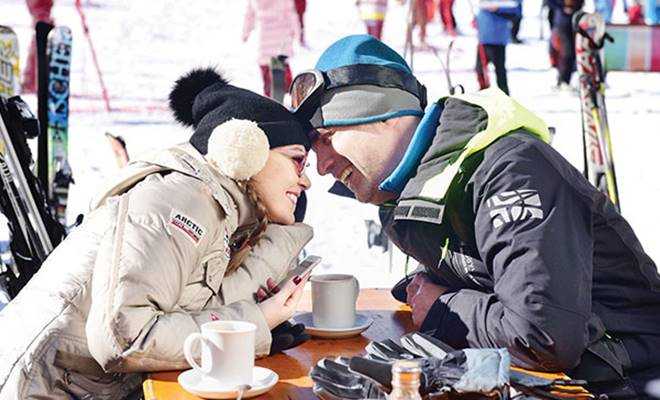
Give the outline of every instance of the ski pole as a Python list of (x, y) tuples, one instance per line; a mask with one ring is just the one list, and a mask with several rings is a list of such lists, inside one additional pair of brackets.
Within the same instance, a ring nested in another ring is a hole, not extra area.
[(111, 108), (107, 89), (105, 85), (95, 50), (91, 37), (87, 23), (85, 15), (82, 9), (81, 0), (76, 0), (75, 5), (81, 19), (81, 23), (86, 37), (90, 47), (92, 58), (97, 74), (102, 91), (102, 95), (104, 99), (106, 110), (107, 112), (111, 112)]

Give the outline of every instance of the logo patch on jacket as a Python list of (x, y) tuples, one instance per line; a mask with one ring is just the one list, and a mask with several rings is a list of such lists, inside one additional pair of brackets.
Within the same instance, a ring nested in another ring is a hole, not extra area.
[(203, 237), (205, 233), (205, 229), (199, 224), (194, 221), (189, 217), (173, 209), (170, 219), (169, 224), (180, 230), (185, 236), (193, 242), (196, 246)]
[(512, 222), (530, 219), (543, 219), (543, 211), (541, 207), (541, 202), (538, 190), (522, 189), (512, 191), (502, 192), (493, 196), (487, 200), (487, 205), (490, 210), (491, 220), (494, 228), (498, 228), (503, 225)]

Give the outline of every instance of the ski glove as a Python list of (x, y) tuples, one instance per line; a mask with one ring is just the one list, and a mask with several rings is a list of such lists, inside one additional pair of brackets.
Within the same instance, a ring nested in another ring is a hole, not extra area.
[(314, 393), (322, 399), (331, 400), (340, 398), (353, 399), (373, 398), (381, 399), (391, 392), (391, 362), (400, 359), (415, 359), (419, 361), (422, 372), (420, 380), (420, 394), (432, 396), (450, 392), (475, 392), (493, 394), (505, 392), (509, 381), (509, 355), (505, 349), (469, 349), (462, 351), (455, 351), (445, 344), (432, 337), (419, 333), (413, 333), (402, 337), (399, 344), (392, 340), (370, 343), (367, 347), (367, 359), (362, 357), (326, 359), (321, 360), (312, 370), (310, 375), (314, 382)]
[(294, 348), (310, 339), (309, 335), (305, 333), (305, 326), (302, 324), (292, 324), (288, 321), (285, 321), (271, 330), (272, 341), (269, 355), (273, 355), (288, 349)]

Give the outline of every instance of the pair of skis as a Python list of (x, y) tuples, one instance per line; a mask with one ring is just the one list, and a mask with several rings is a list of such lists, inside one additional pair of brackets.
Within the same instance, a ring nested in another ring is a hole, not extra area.
[(38, 176), (50, 202), (61, 224), (66, 225), (66, 208), (70, 183), (73, 182), (71, 170), (68, 160), (68, 130), (70, 71), (71, 67), (72, 34), (69, 28), (64, 26), (55, 27), (43, 22), (38, 22), (36, 27), (39, 89), (38, 93), (39, 113), (39, 119), (41, 126), (41, 131), (38, 149)]
[(606, 194), (615, 206), (620, 210), (620, 203), (613, 158), (612, 145), (605, 102), (605, 74), (602, 66), (601, 53), (605, 40), (613, 40), (605, 31), (605, 23), (599, 14), (579, 12), (573, 18), (573, 24), (576, 35), (576, 57), (579, 80), (583, 135), (584, 163), (584, 173), (587, 178), (597, 189)]

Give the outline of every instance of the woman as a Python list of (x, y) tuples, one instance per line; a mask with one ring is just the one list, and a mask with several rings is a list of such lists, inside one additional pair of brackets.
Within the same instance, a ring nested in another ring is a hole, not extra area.
[[(282, 55), (289, 59), (293, 54), (293, 43), (299, 36), (301, 29), (295, 9), (293, 0), (248, 0), (243, 26), (242, 41), (246, 42), (254, 30), (258, 25), (258, 55), (257, 60), (261, 73), (263, 84), (263, 92), (265, 96), (271, 97), (272, 74), (271, 69), (271, 59)], [(291, 85), (291, 71), (289, 63), (284, 58), (284, 91)]]
[[(140, 388), (140, 371), (188, 369), (182, 350), (183, 341), (203, 323), (217, 319), (245, 320), (257, 324), (256, 353), (260, 357), (274, 350), (270, 343), (283, 342), (271, 336), (271, 330), (282, 334), (282, 324), (292, 316), (307, 277), (297, 277), (276, 294), (258, 303), (254, 298), (262, 283), (280, 281), (312, 235), (311, 228), (295, 222), (294, 211), (305, 190), (310, 184), (303, 171), (309, 142), (302, 127), (283, 106), (246, 90), (234, 87), (212, 70), (195, 70), (178, 80), (170, 96), (170, 103), (178, 120), (195, 128), (189, 142), (145, 157), (125, 168), (121, 177), (98, 197), (85, 221), (49, 256), (41, 269), (17, 297), (0, 314), (0, 322), (3, 332), (0, 342), (0, 399), (49, 398), (121, 399)], [(301, 334), (300, 327), (294, 327), (289, 336)]]

